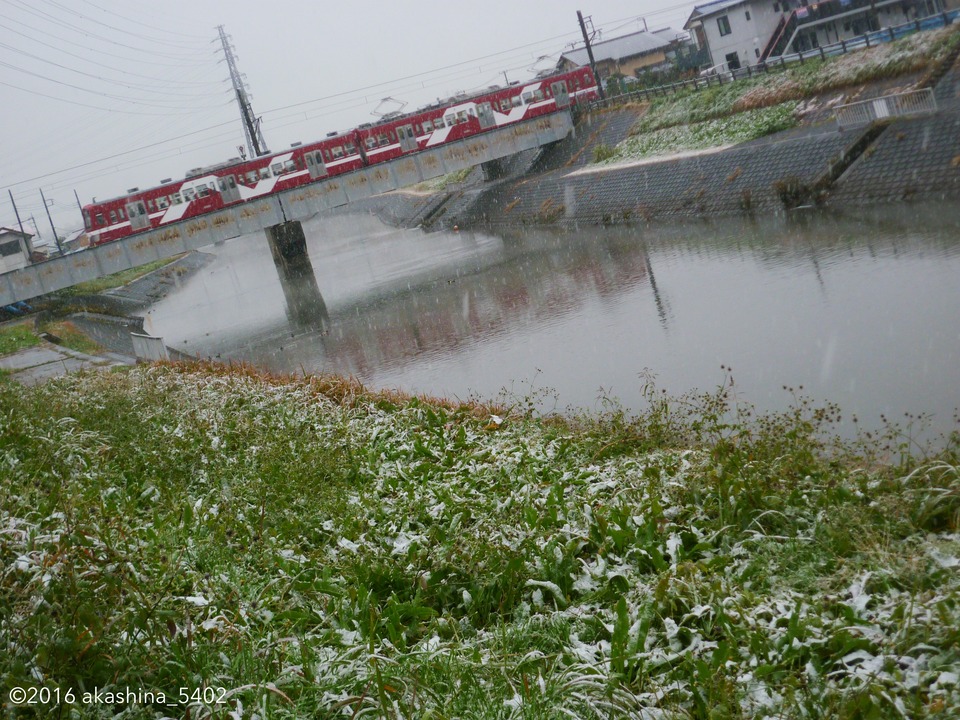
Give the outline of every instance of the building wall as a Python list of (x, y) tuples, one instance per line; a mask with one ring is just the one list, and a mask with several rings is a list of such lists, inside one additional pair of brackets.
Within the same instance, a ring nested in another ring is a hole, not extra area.
[(29, 251), (21, 237), (17, 234), (4, 233), (0, 235), (0, 273), (6, 272), (26, 267), (29, 263)]
[[(728, 64), (728, 55), (736, 53), (740, 68), (756, 64), (779, 21), (784, 13), (778, 9), (782, 7), (779, 2), (775, 3), (768, 0), (757, 0), (738, 5), (720, 13), (703, 18), (702, 23), (703, 30), (711, 55), (712, 65)], [(721, 35), (721, 18), (725, 18), (730, 30), (729, 34)]]
[[(621, 59), (619, 62), (608, 59), (596, 61), (597, 71), (601, 78), (607, 78), (618, 73), (627, 76), (635, 76), (638, 70), (660, 64), (666, 61), (665, 50), (657, 50), (652, 52)], [(559, 69), (564, 72), (574, 69), (579, 66), (563, 57), (560, 64)]]

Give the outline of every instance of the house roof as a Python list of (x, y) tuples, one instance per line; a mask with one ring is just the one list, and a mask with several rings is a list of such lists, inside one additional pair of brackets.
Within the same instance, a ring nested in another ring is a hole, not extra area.
[(714, 0), (714, 2), (706, 3), (695, 6), (690, 16), (684, 25), (684, 29), (689, 29), (692, 23), (703, 17), (712, 15), (723, 12), (732, 7), (744, 4), (749, 0)]
[(32, 233), (26, 232), (21, 233), (20, 230), (7, 227), (0, 227), (0, 236), (8, 234), (14, 234), (21, 237), (28, 238), (34, 237)]
[[(593, 55), (597, 62), (605, 60), (619, 60), (656, 51), (669, 46), (671, 41), (659, 36), (663, 31), (655, 33), (642, 31), (592, 44)], [(561, 60), (566, 60), (579, 66), (585, 65), (590, 61), (585, 47), (561, 54)]]

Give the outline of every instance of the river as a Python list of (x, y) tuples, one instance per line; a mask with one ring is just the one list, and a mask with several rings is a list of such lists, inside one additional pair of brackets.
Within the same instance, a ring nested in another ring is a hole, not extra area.
[(643, 408), (641, 390), (649, 374), (669, 393), (714, 389), (732, 374), (737, 397), (763, 410), (784, 409), (800, 394), (837, 403), (845, 413), (840, 432), (851, 435), (855, 415), (861, 427), (878, 427), (882, 417), (907, 422), (906, 413), (925, 416), (925, 437), (957, 429), (956, 409), (960, 404), (960, 211), (938, 204), (839, 214), (810, 211), (760, 219), (723, 219), (631, 227), (423, 233), (387, 227), (367, 214), (316, 218), (304, 224), (317, 285), (307, 281), (304, 305), (290, 309), (263, 235), (241, 237), (208, 249), (213, 261), (148, 311), (145, 327), (172, 347), (194, 356), (246, 361), (274, 372), (352, 374), (368, 386), (457, 398), (533, 397), (542, 410), (601, 409), (614, 401), (632, 412)]

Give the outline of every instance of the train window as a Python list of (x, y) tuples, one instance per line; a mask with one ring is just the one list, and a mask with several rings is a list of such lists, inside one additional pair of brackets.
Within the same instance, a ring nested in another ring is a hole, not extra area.
[(115, 224), (117, 221), (117, 215), (115, 211), (111, 210), (110, 212), (109, 210), (109, 215), (111, 224)]
[(183, 201), (180, 192), (175, 192), (171, 195), (172, 203), (176, 205), (181, 204)]
[(457, 115), (457, 123), (461, 123), (460, 124), (468, 122), (468, 119), (466, 111), (460, 111)]
[(500, 102), (500, 107), (502, 112), (509, 112), (512, 106), (510, 99), (506, 98)]
[(278, 163), (272, 164), (271, 169), (274, 175), (278, 175), (281, 174), (283, 167), (282, 163)]
[(192, 188), (184, 188), (182, 191), (183, 197), (186, 202), (192, 201), (196, 199), (196, 191)]
[(386, 134), (381, 134), (377, 136), (379, 146), (384, 146), (389, 144), (389, 140)]
[(472, 117), (476, 117), (476, 112), (475, 108), (472, 107), (467, 109), (467, 114)]
[(345, 145), (345, 152), (348, 156), (356, 153), (356, 146), (351, 142), (347, 142)]
[(152, 212), (156, 210), (156, 204), (154, 199), (148, 199), (147, 202), (147, 206), (149, 211)]
[(296, 171), (296, 165), (293, 160), (286, 160), (283, 165), (283, 172), (287, 173)]
[(258, 175), (255, 170), (251, 170), (246, 173), (246, 182), (248, 183), (255, 184), (258, 179)]
[(259, 170), (259, 179), (265, 179), (271, 177), (270, 167), (264, 167)]
[(442, 117), (439, 117), (434, 120), (434, 124), (436, 129), (442, 129), (445, 125)]
[(210, 194), (209, 189), (206, 185), (197, 187), (197, 197), (199, 198), (206, 197)]
[(118, 211), (118, 217), (121, 221), (122, 220), (126, 219), (126, 214), (125, 209), (121, 207)]
[(374, 137), (370, 136), (365, 139), (365, 144), (367, 149), (372, 149), (376, 147), (377, 143)]
[(429, 120), (425, 120), (422, 125), (423, 131), (425, 133), (429, 133), (433, 131), (434, 127), (433, 122)]
[(342, 147), (338, 146), (334, 146), (332, 149), (332, 154), (334, 159), (338, 159), (343, 157), (343, 151)]
[(522, 100), (523, 104), (527, 104), (531, 103), (533, 99), (533, 94), (530, 92), (526, 92), (528, 93), (523, 93), (522, 98)]
[(166, 196), (162, 196), (157, 200), (157, 204), (160, 210), (165, 210), (170, 204), (170, 199)]
[(534, 102), (540, 102), (544, 100), (544, 93), (542, 89), (539, 89), (534, 92)]
[(105, 221), (104, 220), (104, 215), (101, 213), (97, 213), (95, 217), (96, 223), (99, 227), (100, 226), (104, 225)]
[(519, 95), (512, 97), (512, 105), (515, 107), (519, 107), (522, 103), (521, 97)]
[(88, 212), (84, 210), (82, 213), (84, 221), (85, 229), (91, 229), (91, 221), (90, 216)]

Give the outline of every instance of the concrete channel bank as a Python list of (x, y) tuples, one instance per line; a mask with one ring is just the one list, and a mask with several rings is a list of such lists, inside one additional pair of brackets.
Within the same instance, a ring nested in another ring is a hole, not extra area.
[[(353, 205), (346, 211), (366, 210), (395, 225), (430, 229), (489, 225), (616, 224), (671, 218), (778, 212), (813, 204), (837, 207), (911, 201), (960, 200), (960, 58), (933, 85), (939, 109), (935, 114), (840, 132), (827, 106), (840, 92), (819, 99), (826, 109), (811, 114), (801, 127), (729, 148), (617, 166), (593, 166), (593, 149), (600, 144), (614, 146), (627, 137), (640, 112), (634, 107), (614, 108), (592, 113), (582, 119), (573, 136), (537, 153), (526, 153), (512, 160), (504, 180), (482, 184), (478, 170), (467, 185), (431, 194), (395, 192)], [(911, 85), (911, 77), (858, 89), (856, 100), (870, 99)]]

